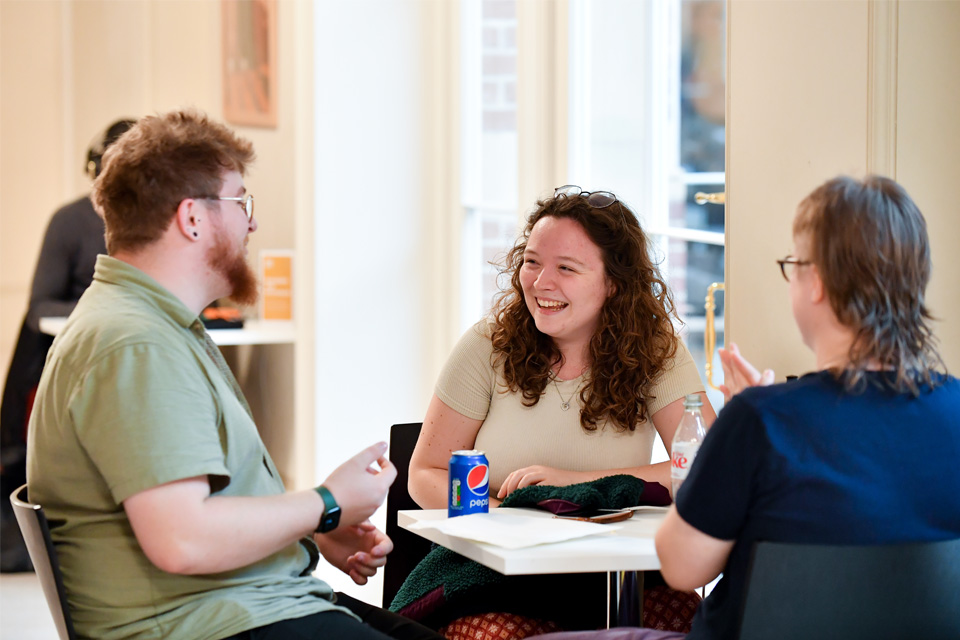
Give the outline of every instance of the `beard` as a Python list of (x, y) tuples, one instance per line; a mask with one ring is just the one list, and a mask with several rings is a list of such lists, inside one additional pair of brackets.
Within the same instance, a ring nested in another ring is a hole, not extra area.
[(258, 283), (254, 272), (248, 263), (242, 249), (235, 249), (228, 239), (225, 233), (221, 231), (217, 235), (216, 242), (210, 249), (208, 253), (208, 263), (212, 270), (224, 277), (230, 288), (229, 299), (241, 306), (252, 306), (258, 301)]

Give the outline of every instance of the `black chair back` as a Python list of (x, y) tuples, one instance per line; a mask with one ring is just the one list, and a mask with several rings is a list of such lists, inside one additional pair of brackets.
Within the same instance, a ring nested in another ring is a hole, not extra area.
[(62, 577), (47, 520), (41, 506), (28, 502), (28, 487), (25, 483), (11, 494), (10, 499), (30, 557), (35, 569), (59, 636), (60, 640), (72, 640), (76, 638)]
[(760, 542), (754, 548), (741, 624), (741, 640), (839, 639), (848, 640), (868, 639), (873, 640), (913, 638), (936, 639), (960, 639), (960, 538), (941, 542), (861, 546), (838, 546)]
[(386, 533), (394, 543), (394, 548), (383, 569), (384, 582), (382, 606), (388, 607), (393, 600), (407, 576), (427, 554), (431, 548), (431, 544), (428, 540), (399, 527), (397, 523), (397, 512), (401, 510), (420, 509), (419, 505), (410, 497), (407, 487), (409, 475), (409, 463), (421, 429), (422, 423), (393, 424), (390, 432), (389, 453), (388, 457), (397, 469), (398, 474), (388, 493), (386, 504)]

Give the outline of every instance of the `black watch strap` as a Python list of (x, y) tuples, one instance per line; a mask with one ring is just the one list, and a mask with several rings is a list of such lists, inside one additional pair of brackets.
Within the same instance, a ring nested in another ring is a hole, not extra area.
[(321, 485), (315, 488), (316, 492), (320, 495), (324, 503), (324, 511), (321, 517), (316, 530), (317, 533), (326, 533), (335, 529), (338, 525), (340, 520), (341, 510), (331, 492), (325, 487)]

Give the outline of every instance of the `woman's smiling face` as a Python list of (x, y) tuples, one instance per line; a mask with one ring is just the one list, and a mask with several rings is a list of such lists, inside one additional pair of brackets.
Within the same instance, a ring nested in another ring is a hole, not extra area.
[(525, 250), (520, 275), (520, 281), (526, 305), (534, 319), (537, 329), (552, 338), (561, 352), (568, 347), (581, 348), (588, 344), (598, 325), (601, 310), (612, 289), (607, 277), (601, 250), (590, 238), (582, 226), (572, 219), (547, 216), (537, 222), (531, 232)]

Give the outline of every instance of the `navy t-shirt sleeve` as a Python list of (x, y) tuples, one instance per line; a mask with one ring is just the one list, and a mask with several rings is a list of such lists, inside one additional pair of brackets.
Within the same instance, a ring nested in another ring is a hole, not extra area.
[(739, 537), (757, 490), (757, 479), (761, 472), (761, 466), (770, 449), (761, 420), (752, 406), (740, 396), (735, 396), (723, 409), (710, 429), (676, 498), (677, 510), (684, 521), (704, 533), (718, 539), (731, 540)]

